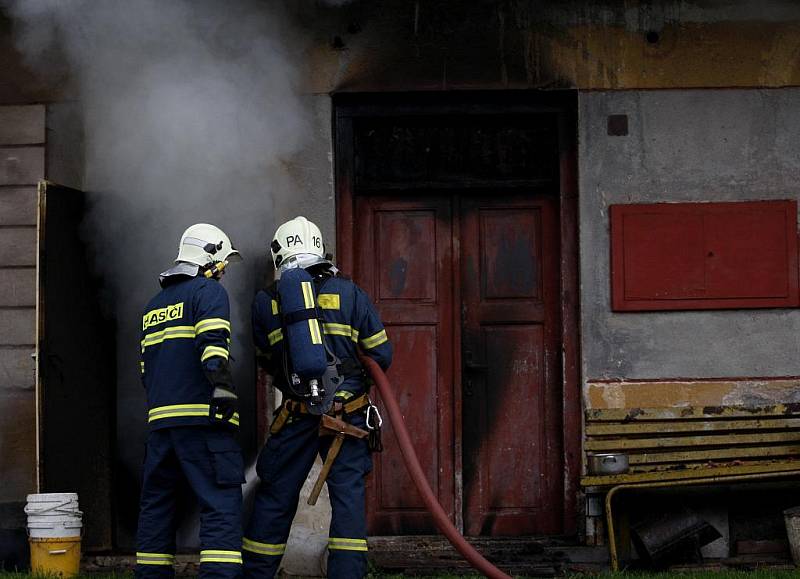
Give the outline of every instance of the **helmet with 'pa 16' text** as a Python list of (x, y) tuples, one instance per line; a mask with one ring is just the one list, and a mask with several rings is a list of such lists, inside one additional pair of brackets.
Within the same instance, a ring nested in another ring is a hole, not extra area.
[(220, 229), (213, 225), (201, 223), (190, 226), (183, 234), (179, 244), (178, 254), (175, 261), (193, 264), (204, 267), (220, 262), (241, 261), (241, 255), (233, 246), (228, 236)]
[(325, 249), (320, 230), (315, 224), (300, 215), (278, 227), (271, 243), (270, 248), (275, 267), (279, 268), (293, 257), (305, 255), (313, 256), (322, 260), (325, 254)]

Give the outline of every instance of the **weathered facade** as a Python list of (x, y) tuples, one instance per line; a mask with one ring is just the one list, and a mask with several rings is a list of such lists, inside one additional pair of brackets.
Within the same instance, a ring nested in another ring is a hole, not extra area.
[[(263, 231), (300, 212), (317, 221), (342, 266), (373, 294), (399, 350), (392, 373), (433, 485), (454, 521), (470, 534), (491, 536), (564, 535), (600, 540), (602, 528), (586, 517), (579, 477), (585, 470), (583, 419), (585, 410), (788, 405), (800, 402), (800, 304), (785, 308), (620, 312), (612, 310), (610, 206), (620, 204), (797, 200), (800, 152), (800, 9), (790, 2), (434, 2), (397, 0), (329, 6), (313, 2), (292, 3), (287, 15), (304, 39), (299, 92), (309, 115), (307, 144), (284, 163), (299, 194), (276, 198)], [(31, 137), (1, 128), (0, 259), (9, 273), (0, 286), (0, 318), (11, 330), (0, 348), (3, 407), (33, 416), (32, 340), (35, 324), (33, 185), (40, 176), (78, 188), (87, 188), (79, 98), (28, 71), (13, 46), (6, 22), (2, 82), (0, 119), (31, 115)], [(370, 481), (370, 519), (375, 535), (415, 535), (434, 531), (407, 480), (397, 450), (390, 447), (378, 460)], [(138, 463), (144, 426), (129, 409), (142, 402), (135, 375), (119, 362), (117, 384), (117, 492), (131, 504), (117, 507), (115, 547), (130, 550)], [(22, 501), (36, 479), (34, 428), (3, 420), (0, 464), (14, 464), (17, 475), (3, 486), (3, 501)], [(295, 549), (321, 550), (325, 531), (320, 516), (304, 511)], [(13, 160), (31, 145), (49, 160), (25, 180), (13, 176)], [(254, 410), (245, 423), (245, 441), (251, 454), (258, 435)], [(711, 516), (720, 527), (728, 521), (723, 504)], [(121, 322), (118, 342), (130, 341), (131, 329)], [(735, 544), (716, 545), (715, 555), (734, 553)], [(261, 261), (247, 273), (254, 292)], [(251, 369), (239, 368), (239, 379), (253, 383)], [(783, 439), (788, 458), (800, 451)]]

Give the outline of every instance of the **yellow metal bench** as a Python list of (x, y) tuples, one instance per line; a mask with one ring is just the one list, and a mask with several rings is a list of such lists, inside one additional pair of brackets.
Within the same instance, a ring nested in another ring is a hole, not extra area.
[(626, 453), (629, 458), (629, 472), (613, 475), (586, 475), (581, 478), (581, 484), (588, 493), (605, 493), (605, 513), (612, 570), (619, 570), (618, 540), (613, 507), (614, 497), (627, 490), (696, 485), (707, 485), (788, 477), (800, 474), (800, 405), (776, 405), (756, 407), (737, 406), (616, 409), (595, 409), (586, 411), (584, 450), (588, 453)]

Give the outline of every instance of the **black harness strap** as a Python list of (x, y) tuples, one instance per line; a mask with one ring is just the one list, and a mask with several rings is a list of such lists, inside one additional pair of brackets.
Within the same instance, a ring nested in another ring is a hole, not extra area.
[(306, 309), (293, 312), (283, 315), (283, 326), (310, 319), (315, 319), (319, 318), (316, 308), (308, 308)]

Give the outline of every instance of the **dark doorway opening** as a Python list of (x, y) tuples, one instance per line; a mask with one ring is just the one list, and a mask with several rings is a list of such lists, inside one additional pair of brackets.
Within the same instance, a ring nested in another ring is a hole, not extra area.
[(38, 231), (37, 386), (40, 492), (77, 492), (84, 515), (82, 548), (86, 551), (106, 551), (113, 547), (112, 470), (115, 426), (116, 370), (115, 325), (100, 305), (100, 281), (93, 274), (93, 263), (79, 231), (87, 210), (85, 194), (81, 191), (42, 181), (39, 186)]

